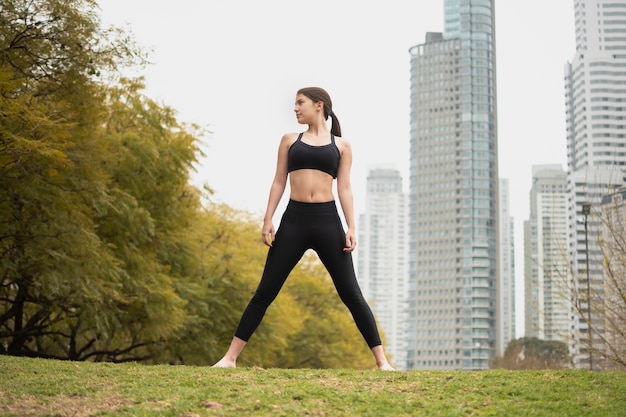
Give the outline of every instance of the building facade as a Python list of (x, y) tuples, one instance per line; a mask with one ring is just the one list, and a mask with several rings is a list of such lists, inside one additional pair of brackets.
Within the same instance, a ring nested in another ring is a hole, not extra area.
[(386, 351), (395, 367), (402, 370), (406, 370), (406, 358), (407, 268), (407, 253), (406, 230), (407, 214), (406, 197), (403, 191), (401, 174), (398, 170), (391, 168), (375, 168), (369, 170), (367, 180), (365, 212), (359, 216), (359, 239), (357, 265), (359, 284), (375, 315), (386, 341)]
[[(626, 120), (623, 113), (626, 108), (626, 0), (574, 0), (575, 14), (576, 50), (573, 60), (566, 64), (565, 73), (569, 216), (570, 236), (569, 249), (572, 266), (572, 294), (583, 294), (588, 281), (595, 289), (592, 293), (601, 294), (603, 285), (603, 267), (601, 250), (596, 244), (601, 228), (598, 208), (604, 196), (613, 192), (624, 184), (626, 163)], [(578, 367), (588, 367), (591, 356), (588, 351), (588, 317), (592, 316), (584, 297), (578, 297), (572, 309), (572, 321), (573, 336), (571, 348), (575, 363)], [(588, 214), (583, 211), (584, 206), (591, 208)], [(595, 327), (601, 331), (601, 324)]]
[(410, 47), (410, 107), (409, 238), (409, 304), (407, 369), (486, 369), (496, 353), (496, 331), (498, 255), (498, 189), (494, 0), (445, 0), (445, 33), (427, 33), (425, 43)]
[(497, 286), (498, 302), (499, 308), (497, 314), (497, 332), (496, 355), (501, 358), (509, 342), (516, 338), (516, 328), (515, 265), (515, 241), (514, 220), (510, 213), (509, 179), (500, 179), (499, 192), (500, 225), (499, 230), (500, 261), (499, 282)]
[(530, 217), (524, 224), (525, 230), (524, 240), (525, 244), (525, 336), (538, 338), (544, 340), (569, 342), (570, 338), (570, 304), (568, 274), (568, 240), (569, 226), (568, 222), (567, 175), (562, 166), (558, 165), (535, 165), (532, 170), (532, 187), (530, 193)]

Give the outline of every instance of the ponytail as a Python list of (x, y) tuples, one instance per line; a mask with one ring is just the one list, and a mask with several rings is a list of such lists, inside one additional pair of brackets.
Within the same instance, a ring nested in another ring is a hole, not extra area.
[(331, 109), (330, 113), (331, 121), (331, 132), (334, 136), (341, 137), (341, 127), (338, 119), (333, 111)]

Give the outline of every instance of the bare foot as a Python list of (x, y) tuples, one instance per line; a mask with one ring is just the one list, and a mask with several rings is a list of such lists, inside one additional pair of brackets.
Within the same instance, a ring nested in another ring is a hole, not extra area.
[(225, 358), (222, 358), (222, 359), (212, 366), (212, 368), (236, 368), (236, 364), (235, 361), (232, 361)]
[(388, 371), (398, 371), (388, 363), (384, 364), (379, 367), (379, 370)]

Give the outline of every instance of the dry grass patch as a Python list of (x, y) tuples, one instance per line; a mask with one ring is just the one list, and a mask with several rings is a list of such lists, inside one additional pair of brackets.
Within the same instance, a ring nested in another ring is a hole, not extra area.
[(86, 398), (79, 396), (58, 395), (50, 397), (40, 397), (32, 395), (10, 395), (0, 392), (0, 410), (4, 415), (27, 416), (40, 416), (42, 415), (64, 417), (88, 417), (100, 412), (110, 412), (114, 413), (126, 407), (133, 405), (133, 402), (114, 394), (108, 397), (102, 398)]

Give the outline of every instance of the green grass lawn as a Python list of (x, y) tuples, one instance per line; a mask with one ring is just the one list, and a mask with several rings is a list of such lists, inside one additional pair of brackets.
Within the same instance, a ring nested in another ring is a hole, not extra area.
[(73, 362), (0, 356), (0, 412), (2, 416), (264, 416), (562, 416), (626, 416), (626, 372), (594, 373), (582, 370), (552, 371), (433, 371), (385, 372), (374, 370), (328, 369), (262, 369), (258, 368), (214, 369), (207, 367)]

